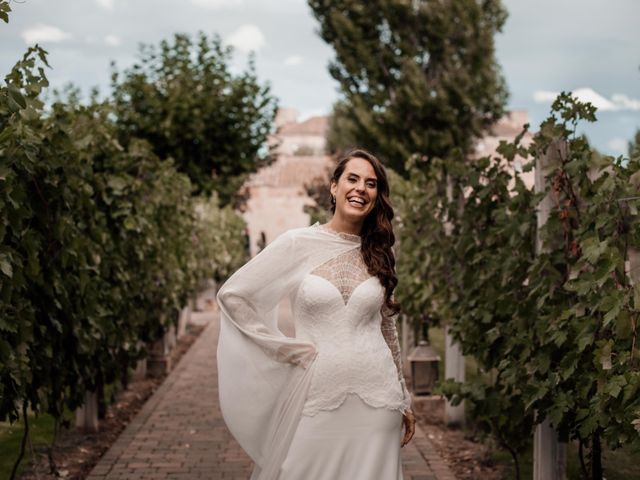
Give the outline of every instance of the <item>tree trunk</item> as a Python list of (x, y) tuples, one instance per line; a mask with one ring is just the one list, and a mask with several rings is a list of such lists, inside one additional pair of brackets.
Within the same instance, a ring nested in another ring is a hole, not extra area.
[(98, 373), (96, 380), (97, 409), (98, 419), (103, 421), (106, 416), (107, 405), (106, 404), (104, 390), (104, 377), (102, 373)]
[(129, 385), (130, 380), (129, 363), (129, 357), (128, 355), (122, 359), (119, 363), (119, 371), (120, 369), (119, 376), (120, 381), (123, 390), (127, 390)]
[(27, 401), (25, 400), (22, 406), (22, 413), (24, 424), (24, 431), (20, 446), (19, 454), (13, 466), (12, 471), (10, 476), (10, 480), (15, 480), (18, 468), (24, 456), (27, 440), (29, 433), (29, 427), (27, 405)]
[(581, 469), (582, 473), (585, 480), (588, 480), (589, 474), (589, 473), (586, 466), (584, 458), (584, 440), (580, 439), (579, 440), (579, 452), (578, 450)]
[(600, 434), (600, 430), (596, 430), (592, 436), (591, 463), (592, 476), (592, 480), (603, 480), (602, 459), (602, 452)]

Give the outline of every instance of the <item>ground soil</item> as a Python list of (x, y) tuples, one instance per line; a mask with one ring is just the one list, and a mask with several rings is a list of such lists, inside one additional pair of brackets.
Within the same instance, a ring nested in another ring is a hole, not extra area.
[[(105, 418), (100, 420), (99, 431), (95, 433), (85, 433), (69, 425), (63, 426), (50, 457), (48, 448), (33, 445), (32, 452), (27, 451), (24, 462), (30, 464), (19, 480), (51, 480), (55, 479), (82, 480), (87, 476), (101, 457), (115, 441), (129, 423), (140, 410), (146, 401), (157, 389), (167, 376), (154, 378), (147, 378), (130, 382), (128, 389), (117, 394), (116, 401), (109, 406)], [(202, 326), (188, 325), (186, 334), (179, 339), (176, 346), (171, 353), (171, 365), (176, 365), (178, 361), (194, 342), (205, 327)]]
[(496, 464), (492, 459), (492, 453), (490, 447), (474, 439), (470, 429), (451, 429), (446, 427), (444, 423), (444, 400), (440, 397), (430, 397), (429, 399), (413, 401), (418, 423), (434, 446), (436, 450), (454, 474), (458, 480), (501, 480), (506, 477), (502, 467)]

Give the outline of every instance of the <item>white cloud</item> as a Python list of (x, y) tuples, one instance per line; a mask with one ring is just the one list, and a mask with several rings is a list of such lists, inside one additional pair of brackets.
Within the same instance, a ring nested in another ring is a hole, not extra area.
[(244, 0), (191, 0), (192, 4), (198, 7), (210, 9), (230, 8), (243, 6)]
[(627, 96), (623, 94), (613, 94), (612, 99), (613, 103), (619, 107), (620, 109), (637, 111), (640, 110), (640, 100), (632, 99)]
[(607, 147), (613, 151), (620, 154), (626, 154), (628, 149), (628, 142), (626, 139), (619, 137), (614, 137), (607, 143)]
[(616, 106), (610, 101), (601, 95), (590, 88), (580, 88), (572, 92), (574, 96), (578, 98), (582, 102), (589, 102), (594, 106), (600, 111), (611, 111), (616, 109)]
[(549, 103), (553, 102), (559, 93), (560, 92), (544, 91), (537, 91), (533, 93), (533, 98), (536, 103)]
[(303, 61), (303, 57), (299, 55), (291, 55), (286, 58), (283, 63), (287, 66), (293, 66), (301, 64)]
[(109, 46), (114, 47), (120, 46), (122, 42), (121, 40), (118, 36), (110, 34), (105, 37), (104, 40), (105, 45)]
[(251, 51), (257, 51), (265, 45), (265, 37), (259, 28), (252, 24), (244, 24), (226, 38), (226, 42), (236, 48), (243, 53), (247, 53)]
[[(632, 99), (623, 94), (613, 94), (610, 100), (592, 89), (586, 87), (574, 90), (572, 94), (582, 102), (588, 102), (595, 106), (600, 111), (620, 111), (625, 110), (640, 111), (640, 100)], [(533, 95), (534, 101), (538, 103), (551, 103), (559, 93), (548, 91), (536, 91)]]
[(31, 44), (41, 42), (46, 42), (57, 43), (65, 40), (71, 38), (71, 34), (62, 30), (57, 27), (43, 24), (38, 24), (23, 31), (21, 35), (24, 40), (27, 44)]
[(113, 10), (114, 6), (114, 0), (96, 0), (97, 3), (103, 8), (107, 10)]

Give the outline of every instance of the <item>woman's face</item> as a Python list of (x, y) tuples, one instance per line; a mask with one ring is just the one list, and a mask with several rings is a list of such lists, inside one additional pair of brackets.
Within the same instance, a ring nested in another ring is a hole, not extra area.
[(346, 164), (345, 169), (339, 178), (337, 183), (332, 182), (330, 189), (336, 200), (336, 213), (346, 219), (363, 222), (366, 217), (374, 208), (378, 192), (377, 185), (377, 178), (373, 167), (367, 160), (356, 157), (350, 159)]

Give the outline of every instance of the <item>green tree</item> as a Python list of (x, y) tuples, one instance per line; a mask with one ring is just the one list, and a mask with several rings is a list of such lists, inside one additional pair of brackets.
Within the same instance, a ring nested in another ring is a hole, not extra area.
[(116, 119), (119, 130), (119, 141), (126, 147), (133, 138), (146, 138), (159, 158), (173, 158), (178, 170), (188, 175), (196, 188), (195, 193), (218, 192), (221, 206), (231, 202), (248, 174), (269, 163), (273, 158), (264, 146), (275, 116), (276, 100), (270, 95), (270, 86), (259, 84), (252, 59), (246, 72), (236, 75), (230, 73), (231, 48), (223, 46), (218, 36), (208, 37), (201, 32), (195, 40), (184, 34), (176, 34), (172, 42), (163, 40), (158, 48), (150, 45), (140, 46), (140, 61), (120, 74), (114, 70), (112, 81)]
[(326, 136), (326, 153), (339, 156), (348, 149), (359, 146), (360, 142), (358, 139), (358, 130), (356, 126), (349, 116), (349, 110), (350, 106), (345, 100), (339, 100), (333, 106), (332, 113), (329, 119), (329, 127)]
[(503, 113), (507, 95), (505, 85), (495, 58), (494, 35), (499, 32), (506, 18), (506, 13), (499, 0), (414, 1), (404, 0), (373, 0), (369, 2), (355, 2), (348, 0), (307, 0), (320, 25), (320, 36), (335, 49), (335, 58), (329, 66), (330, 73), (340, 84), (343, 102), (335, 108), (333, 125), (339, 127), (347, 123), (357, 142), (379, 154), (393, 169), (406, 176), (405, 161), (414, 153), (426, 158), (461, 158), (469, 152), (475, 139)]
[(304, 185), (307, 195), (315, 201), (315, 205), (305, 205), (303, 209), (305, 213), (309, 214), (311, 225), (317, 221), (325, 223), (331, 219), (331, 209), (332, 205), (330, 200), (331, 196), (330, 189), (330, 173), (325, 176), (316, 178)]
[[(563, 440), (578, 440), (584, 478), (602, 478), (601, 445), (638, 448), (640, 416), (637, 326), (639, 317), (640, 289), (631, 282), (626, 262), (631, 247), (639, 244), (638, 190), (640, 183), (640, 161), (597, 155), (583, 136), (576, 134), (579, 121), (595, 121), (595, 108), (563, 93), (553, 103), (551, 116), (542, 123), (530, 146), (503, 143), (499, 148), (500, 157), (483, 159), (473, 163), (458, 177), (466, 192), (465, 207), (456, 220), (457, 228), (446, 245), (431, 242), (430, 259), (448, 258), (445, 270), (439, 260), (435, 269), (444, 288), (435, 288), (430, 305), (436, 311), (447, 311), (451, 330), (466, 354), (473, 355), (487, 376), (461, 384), (446, 383), (442, 389), (449, 398), (467, 398), (477, 424), (510, 450), (517, 464), (517, 454), (525, 445), (533, 424), (548, 418)], [(524, 170), (533, 168), (532, 159), (551, 154), (556, 159), (543, 172), (548, 181), (544, 193), (532, 193), (524, 184), (513, 164), (516, 154), (527, 161)], [(537, 223), (535, 213), (542, 198), (548, 194), (553, 201), (547, 223), (540, 229), (543, 251), (536, 251), (535, 243)], [(582, 454), (584, 447), (590, 448), (590, 475)]]
[(11, 10), (10, 5), (9, 7), (9, 2), (5, 0), (0, 0), (0, 20), (5, 21), (3, 22), (8, 23), (9, 18), (8, 15)]
[(12, 477), (24, 455), (29, 429), (28, 412), (51, 414), (59, 422), (63, 408), (74, 409), (80, 404), (86, 391), (101, 391), (101, 387), (119, 379), (126, 384), (126, 371), (144, 352), (144, 342), (158, 338), (205, 278), (224, 278), (244, 261), (243, 220), (229, 207), (219, 208), (216, 195), (206, 198), (192, 196), (193, 187), (187, 175), (177, 172), (172, 159), (158, 159), (146, 140), (130, 139), (126, 149), (119, 143), (110, 105), (54, 102), (46, 111), (41, 96), (48, 83), (43, 67), (47, 65), (46, 52), (37, 46), (30, 48), (0, 85), (0, 421), (22, 419), (25, 429)]

